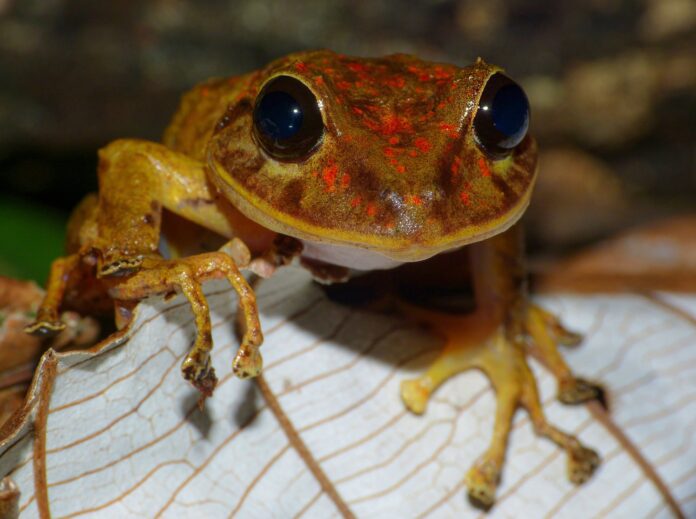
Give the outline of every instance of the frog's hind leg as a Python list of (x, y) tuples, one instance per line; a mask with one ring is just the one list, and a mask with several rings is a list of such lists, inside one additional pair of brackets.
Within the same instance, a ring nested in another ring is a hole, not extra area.
[(54, 260), (51, 266), (45, 294), (37, 313), (35, 321), (24, 328), (26, 332), (34, 335), (47, 336), (60, 332), (65, 328), (65, 324), (60, 320), (60, 311), (66, 291), (71, 281), (87, 274), (94, 267), (83, 260), (92, 253), (89, 247), (82, 245), (93, 237), (96, 227), (97, 196), (88, 195), (74, 210), (69, 220), (67, 228), (67, 248), (70, 255)]
[(67, 285), (70, 276), (79, 265), (81, 258), (78, 254), (74, 254), (57, 259), (52, 263), (45, 295), (43, 300), (38, 310), (35, 321), (25, 327), (25, 332), (33, 335), (48, 336), (62, 331), (67, 326), (60, 319), (60, 308)]
[(527, 308), (524, 326), (529, 338), (527, 344), (529, 353), (540, 361), (554, 376), (558, 382), (558, 400), (565, 404), (575, 404), (594, 399), (603, 400), (603, 390), (599, 385), (574, 376), (567, 364), (559, 353), (557, 344), (572, 346), (576, 345), (583, 339), (580, 335), (567, 330), (554, 315), (534, 304), (529, 304)]
[(568, 453), (568, 478), (575, 483), (582, 483), (591, 475), (600, 460), (595, 452), (583, 446), (575, 437), (560, 430), (548, 423), (541, 408), (535, 379), (527, 363), (525, 345), (508, 337), (502, 327), (492, 328), (485, 318), (476, 316), (462, 316), (457, 323), (453, 316), (439, 316), (433, 313), (429, 319), (424, 317), (424, 312), (419, 309), (416, 315), (421, 321), (425, 320), (446, 338), (446, 345), (442, 353), (427, 371), (419, 378), (402, 382), (401, 395), (406, 406), (415, 413), (424, 412), (430, 394), (447, 379), (460, 372), (473, 368), (481, 369), (487, 376), (496, 392), (496, 411), (493, 431), (489, 447), (467, 473), (465, 480), (470, 498), (475, 504), (487, 508), (493, 504), (504, 461), (513, 415), (519, 405), (528, 411), (536, 432), (552, 440)]

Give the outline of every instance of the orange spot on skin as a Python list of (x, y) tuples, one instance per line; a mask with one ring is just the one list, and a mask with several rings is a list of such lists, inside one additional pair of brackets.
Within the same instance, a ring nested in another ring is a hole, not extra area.
[(350, 205), (354, 208), (359, 206), (362, 202), (361, 196), (357, 195), (351, 200)]
[(446, 80), (451, 78), (452, 74), (452, 72), (446, 70), (439, 66), (436, 66), (434, 75), (436, 79), (441, 80)]
[(363, 119), (363, 124), (369, 128), (371, 130), (375, 132), (379, 129), (379, 125), (373, 121), (368, 119)]
[(347, 63), (347, 68), (354, 72), (359, 73), (365, 73), (366, 68), (365, 65), (357, 62)]
[(410, 132), (412, 131), (412, 127), (408, 119), (400, 117), (394, 114), (389, 114), (383, 118), (381, 128), (378, 130), (385, 135), (389, 135), (397, 133)]
[(377, 211), (376, 206), (372, 203), (368, 203), (367, 207), (366, 208), (366, 212), (368, 216), (373, 217), (375, 216)]
[(306, 72), (307, 70), (307, 65), (304, 63), (299, 61), (295, 63), (295, 67), (297, 71), (302, 72)]
[(390, 147), (385, 147), (383, 150), (384, 155), (388, 157), (392, 157), (396, 154), (396, 150), (394, 148)]
[(460, 199), (462, 203), (468, 206), (470, 205), (470, 196), (468, 192), (462, 191), (459, 196)]
[(413, 157), (417, 157), (418, 155), (417, 151), (415, 150), (411, 150), (408, 152), (409, 156)]
[(393, 136), (389, 138), (389, 143), (393, 145), (394, 145), (398, 144), (400, 139), (399, 138), (398, 136)]
[(324, 84), (324, 78), (321, 76), (316, 76), (315, 75), (314, 80), (317, 86), (318, 85), (323, 86)]
[(400, 89), (404, 87), (405, 85), (405, 79), (402, 77), (395, 77), (393, 78), (388, 78), (385, 82), (386, 85), (391, 87), (393, 88)]
[(451, 164), (450, 169), (452, 176), (453, 180), (455, 178), (459, 175), (459, 171), (461, 164), (461, 157), (457, 156), (455, 156), (452, 163)]
[(338, 81), (336, 84), (337, 88), (341, 89), (342, 90), (346, 90), (351, 88), (351, 83), (341, 80), (343, 81)]
[(417, 195), (412, 195), (408, 197), (409, 204), (410, 203), (417, 206), (418, 206), (422, 205), (423, 201), (421, 197)]
[(455, 126), (451, 125), (452, 124), (441, 123), (439, 127), (442, 132), (446, 134), (450, 137), (452, 138), (456, 138), (457, 136), (457, 132)]
[(479, 157), (477, 162), (478, 166), (479, 169), (483, 177), (490, 177), (491, 174), (489, 169), (488, 164), (484, 157)]
[(324, 182), (326, 192), (331, 192), (335, 191), (335, 185), (338, 172), (338, 164), (332, 164), (332, 165), (325, 167), (322, 172), (322, 178)]
[(405, 173), (405, 166), (402, 164), (398, 164), (396, 167), (397, 172), (402, 174)]
[(415, 146), (419, 149), (424, 153), (427, 153), (431, 148), (431, 144), (426, 138), (422, 137), (417, 137), (414, 142)]
[(345, 172), (341, 178), (341, 189), (344, 190), (348, 188), (350, 184), (351, 180), (351, 178), (350, 174), (346, 173)]
[(351, 108), (354, 113), (358, 115), (362, 115), (364, 114), (363, 110), (356, 106), (351, 107)]

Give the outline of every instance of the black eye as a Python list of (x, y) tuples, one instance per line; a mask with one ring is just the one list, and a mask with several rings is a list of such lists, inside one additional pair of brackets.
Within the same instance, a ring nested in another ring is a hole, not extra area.
[(477, 142), (490, 154), (497, 157), (505, 156), (522, 141), (528, 130), (530, 115), (528, 100), (523, 90), (514, 82), (502, 74), (496, 73), (488, 80), (480, 100), (478, 110), (474, 120), (474, 131)]
[(258, 95), (254, 109), (254, 126), (256, 136), (267, 153), (275, 158), (283, 160), (295, 160), (302, 159), (313, 150), (323, 135), (323, 123), (317, 100), (312, 91), (299, 80), (289, 76), (280, 76), (267, 83)]

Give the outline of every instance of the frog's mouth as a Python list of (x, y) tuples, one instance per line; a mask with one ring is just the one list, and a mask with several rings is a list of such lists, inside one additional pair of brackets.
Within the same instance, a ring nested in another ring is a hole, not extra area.
[[(212, 170), (211, 180), (230, 202), (249, 219), (275, 232), (295, 238), (323, 249), (331, 245), (336, 245), (339, 251), (347, 248), (368, 250), (372, 252), (371, 256), (383, 256), (394, 262), (412, 262), (424, 260), (440, 253), (457, 249), (469, 244), (484, 240), (505, 231), (517, 222), (528, 207), (532, 190), (536, 177), (536, 159), (531, 169), (527, 185), (514, 201), (494, 217), (483, 219), (475, 224), (463, 226), (450, 233), (411, 236), (405, 235), (390, 235), (362, 232), (351, 229), (340, 228), (333, 222), (328, 221), (326, 226), (318, 225), (279, 209), (280, 204), (271, 204), (266, 200), (251, 193), (231, 175), (225, 169), (214, 157), (209, 156), (209, 166)], [(536, 157), (536, 144), (530, 140), (531, 153)]]

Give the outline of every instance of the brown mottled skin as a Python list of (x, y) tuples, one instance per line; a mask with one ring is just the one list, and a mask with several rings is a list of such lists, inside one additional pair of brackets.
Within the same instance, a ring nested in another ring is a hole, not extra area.
[[(298, 257), (316, 278), (326, 281), (346, 280), (349, 267), (365, 268), (364, 258), (391, 266), (406, 261), (409, 265), (391, 272), (417, 276), (421, 286), (438, 276), (440, 283), (471, 276), (476, 308), (469, 314), (448, 314), (402, 302), (398, 305), (406, 316), (431, 324), (446, 339), (442, 354), (422, 377), (402, 382), (401, 397), (411, 412), (423, 413), (431, 393), (450, 376), (473, 367), (486, 372), (497, 393), (497, 409), (491, 445), (466, 475), (470, 498), (484, 508), (492, 504), (501, 472), (513, 413), (520, 406), (528, 411), (535, 430), (567, 450), (569, 478), (578, 484), (586, 480), (600, 461), (593, 451), (546, 421), (526, 358), (533, 353), (558, 378), (560, 401), (573, 404), (598, 396), (598, 387), (574, 376), (557, 351), (557, 344), (574, 344), (580, 337), (564, 329), (556, 318), (527, 300), (520, 229), (515, 223), (526, 208), (536, 175), (536, 142), (528, 135), (506, 158), (492, 158), (477, 145), (472, 125), (485, 84), (499, 69), (480, 60), (466, 68), (427, 62), (403, 54), (374, 59), (348, 57), (328, 51), (294, 53), (246, 76), (206, 81), (186, 94), (161, 144), (130, 139), (118, 140), (99, 151), (99, 194), (87, 197), (76, 210), (69, 225), (68, 255), (53, 262), (45, 299), (29, 332), (47, 334), (62, 329), (58, 314), (64, 299), (71, 303), (113, 301), (119, 326), (126, 324), (136, 301), (153, 294), (181, 291), (190, 302), (199, 333), (182, 366), (183, 376), (208, 397), (218, 381), (209, 360), (212, 344), (209, 311), (201, 286), (205, 279), (226, 277), (240, 297), (242, 342), (232, 366), (239, 377), (258, 375), (262, 361), (258, 349), (263, 339), (253, 289), (238, 270), (244, 267), (264, 277)], [(317, 99), (324, 127), (323, 136), (311, 153), (293, 161), (273, 159), (257, 142), (252, 114), (257, 95), (268, 81), (281, 75), (294, 77), (308, 87)], [(158, 248), (163, 234), (173, 257), (164, 259)], [(416, 261), (424, 270), (410, 269)]]
[[(299, 237), (366, 247), (398, 259), (418, 260), (498, 233), (516, 221), (526, 206), (536, 173), (536, 145), (530, 136), (506, 160), (491, 161), (476, 144), (470, 130), (477, 101), (488, 78), (501, 69), (481, 62), (465, 68), (426, 62), (410, 56), (397, 55), (376, 59), (353, 58), (323, 51), (291, 55), (274, 62), (262, 70), (231, 80), (213, 80), (188, 93), (165, 138), (166, 145), (210, 163), (214, 184), (250, 218), (276, 231)], [(279, 162), (267, 156), (255, 142), (251, 129), (254, 101), (263, 84), (280, 75), (294, 76), (310, 87), (323, 107), (325, 133), (319, 149), (303, 162)]]

